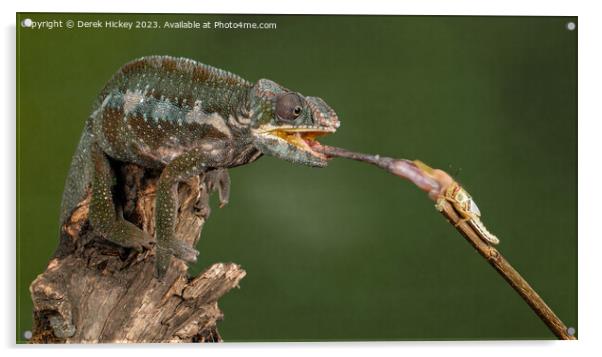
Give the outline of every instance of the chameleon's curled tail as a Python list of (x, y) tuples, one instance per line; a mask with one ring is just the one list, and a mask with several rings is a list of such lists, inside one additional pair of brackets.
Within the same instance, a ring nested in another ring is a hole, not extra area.
[(60, 226), (62, 227), (75, 208), (86, 196), (91, 182), (93, 170), (91, 156), (91, 146), (93, 141), (92, 126), (92, 117), (87, 120), (78, 145), (72, 159), (68, 175), (66, 180), (62, 198), (60, 217)]

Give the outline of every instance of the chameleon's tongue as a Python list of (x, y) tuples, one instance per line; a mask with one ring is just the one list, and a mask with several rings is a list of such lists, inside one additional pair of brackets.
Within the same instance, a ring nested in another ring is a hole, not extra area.
[(315, 140), (315, 136), (311, 138), (305, 138), (304, 140), (307, 145), (311, 148), (311, 150), (324, 156), (325, 156), (326, 159), (330, 159), (336, 155), (329, 154), (329, 152), (328, 148), (332, 148), (331, 147), (325, 146)]
[(322, 159), (326, 159), (329, 158), (319, 150), (317, 150), (323, 146), (314, 139), (318, 136), (326, 134), (319, 132), (286, 132), (281, 134), (284, 139), (291, 144), (301, 149), (312, 153), (312, 155), (320, 157)]
[(397, 176), (408, 180), (412, 182), (421, 189), (428, 193), (438, 193), (449, 184), (446, 176), (442, 179), (425, 171), (424, 167), (427, 166), (418, 161), (412, 161), (404, 159), (395, 159), (378, 155), (373, 155), (350, 151), (345, 149), (326, 145), (322, 145), (315, 140), (309, 144), (313, 151), (320, 153), (328, 159), (335, 157), (345, 158), (368, 163), (374, 165), (391, 173)]

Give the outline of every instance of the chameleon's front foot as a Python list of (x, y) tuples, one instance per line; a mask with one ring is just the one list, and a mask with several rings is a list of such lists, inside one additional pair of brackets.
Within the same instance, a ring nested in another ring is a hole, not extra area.
[(207, 183), (208, 189), (211, 192), (218, 191), (219, 198), (220, 204), (220, 208), (224, 207), (229, 201), (230, 183), (230, 179), (229, 174), (227, 169), (216, 169), (206, 173), (205, 182)]
[(172, 256), (182, 260), (188, 263), (196, 263), (199, 252), (195, 249), (186, 245), (186, 243), (180, 241), (172, 240), (165, 246), (166, 241), (164, 244), (157, 245), (156, 252), (155, 275), (160, 281), (164, 277), (170, 264)]

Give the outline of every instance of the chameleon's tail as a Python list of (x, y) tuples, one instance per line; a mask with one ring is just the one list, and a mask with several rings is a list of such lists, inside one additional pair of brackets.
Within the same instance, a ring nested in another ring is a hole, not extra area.
[(93, 170), (91, 156), (91, 145), (93, 141), (92, 128), (92, 119), (89, 118), (86, 123), (76, 150), (73, 156), (70, 168), (66, 180), (62, 198), (60, 217), (60, 225), (62, 226), (75, 208), (87, 195), (87, 190), (90, 186)]

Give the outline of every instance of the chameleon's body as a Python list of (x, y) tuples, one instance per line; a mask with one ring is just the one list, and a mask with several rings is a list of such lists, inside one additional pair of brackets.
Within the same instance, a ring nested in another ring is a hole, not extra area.
[[(311, 149), (314, 137), (333, 132), (340, 124), (334, 111), (319, 98), (302, 96), (268, 80), (260, 80), (254, 84), (230, 73), (188, 59), (163, 56), (152, 56), (133, 61), (122, 67), (104, 87), (86, 123), (66, 181), (61, 208), (61, 226), (88, 193), (92, 192), (89, 217), (91, 224), (108, 239), (121, 245), (141, 249), (156, 241), (157, 249), (157, 273), (160, 278), (167, 268), (172, 255), (190, 262), (196, 261), (197, 252), (191, 247), (187, 247), (173, 239), (177, 202), (176, 190), (178, 182), (206, 172), (212, 172), (220, 191), (220, 201), (227, 202), (229, 180), (225, 169), (252, 162), (263, 154), (269, 154), (292, 162), (325, 167), (327, 158)], [(111, 190), (114, 180), (108, 158), (137, 164), (143, 167), (163, 169), (157, 187), (156, 210), (156, 240), (123, 218), (113, 201)]]

